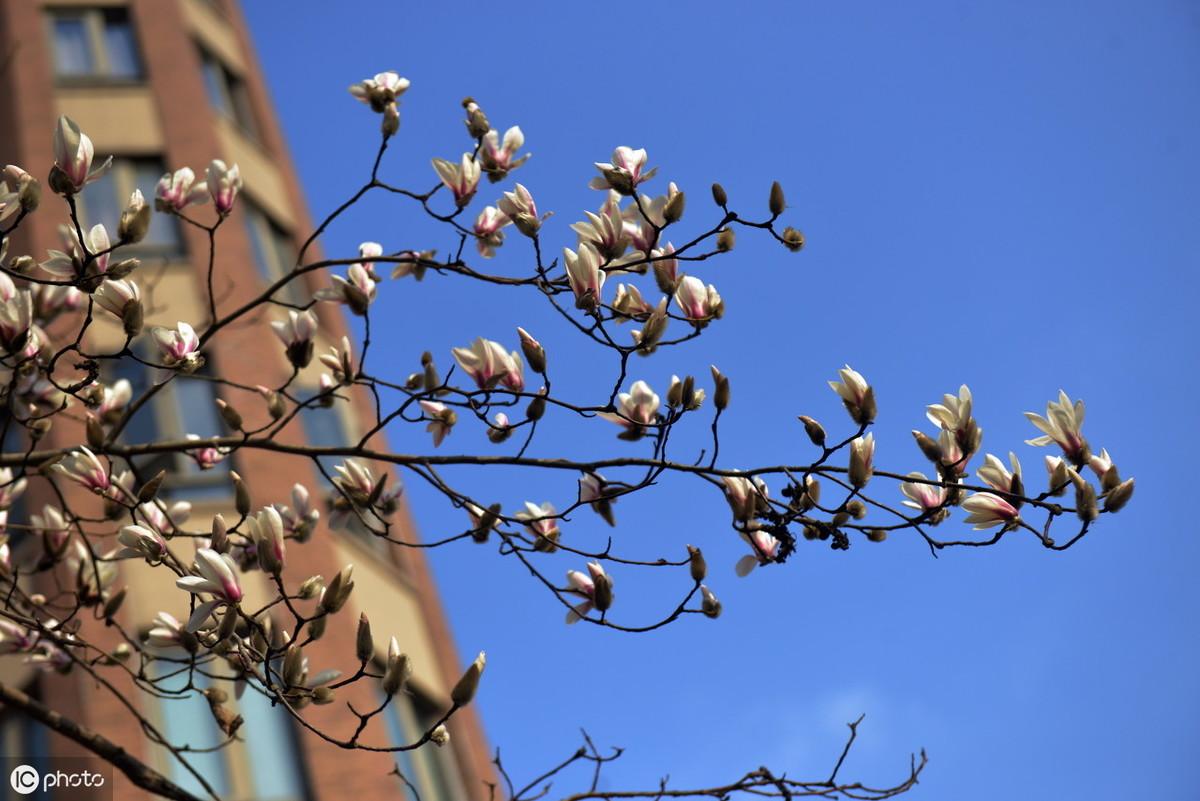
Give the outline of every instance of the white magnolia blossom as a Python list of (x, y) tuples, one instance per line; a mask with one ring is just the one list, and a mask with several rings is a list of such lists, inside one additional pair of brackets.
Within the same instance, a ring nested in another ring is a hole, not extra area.
[(377, 292), (376, 283), (372, 275), (362, 264), (356, 263), (349, 267), (345, 278), (337, 275), (331, 276), (332, 286), (317, 290), (314, 296), (317, 300), (345, 304), (354, 314), (363, 315), (374, 300)]
[(974, 525), (975, 530), (987, 529), (999, 525), (1010, 525), (1019, 519), (1019, 512), (1013, 505), (1003, 498), (992, 493), (980, 492), (972, 495), (962, 502), (962, 507), (969, 513), (964, 522)]
[(739, 532), (743, 540), (750, 545), (753, 553), (741, 557), (735, 565), (735, 573), (740, 577), (746, 577), (756, 566), (768, 564), (776, 559), (781, 543), (777, 538), (765, 531), (760, 529), (749, 532)]
[(481, 172), (480, 164), (472, 158), (471, 154), (464, 152), (459, 163), (450, 162), (444, 159), (434, 158), (431, 162), (435, 171), (446, 187), (453, 193), (456, 205), (462, 207), (468, 204), (477, 190)]
[(529, 190), (522, 184), (516, 183), (511, 191), (504, 192), (497, 204), (499, 209), (517, 228), (524, 235), (532, 238), (537, 235), (543, 222), (552, 215), (549, 211), (540, 215), (535, 201)]
[(476, 383), (480, 389), (494, 389), (498, 384), (516, 392), (524, 390), (523, 362), (518, 351), (506, 352), (504, 346), (497, 342), (479, 337), (468, 347), (457, 347), (452, 349), (453, 357), (459, 365)]
[(848, 365), (839, 370), (840, 381), (828, 381), (829, 385), (839, 396), (853, 420), (861, 425), (865, 425), (873, 421), (876, 411), (876, 404), (873, 391), (863, 376)]
[(84, 232), (82, 244), (74, 226), (59, 225), (58, 231), (65, 250), (48, 249), (49, 258), (40, 264), (43, 270), (53, 275), (66, 278), (74, 278), (82, 267), (85, 259), (85, 252), (93, 256), (87, 265), (88, 276), (97, 276), (106, 273), (110, 259), (110, 238), (104, 224), (98, 224)]
[(194, 632), (200, 629), (215, 610), (222, 605), (237, 605), (243, 597), (243, 592), (233, 564), (229, 557), (207, 548), (199, 548), (196, 553), (194, 568), (197, 574), (181, 577), (176, 580), (176, 587), (196, 595), (209, 595), (213, 598), (197, 605), (186, 626), (187, 632)]
[(190, 167), (183, 167), (171, 173), (164, 174), (157, 183), (155, 193), (155, 204), (158, 211), (171, 212), (178, 212), (190, 205), (205, 204), (209, 199), (209, 188), (205, 182), (196, 183), (196, 175)]
[[(1020, 492), (1021, 465), (1015, 453), (1009, 452), (1009, 459), (1010, 469), (997, 457), (992, 454), (986, 454), (984, 466), (978, 469), (977, 474), (981, 480), (991, 488), (1003, 493), (1016, 493)], [(1016, 478), (1017, 483), (1013, 484)]]
[(101, 494), (106, 493), (112, 484), (107, 467), (85, 446), (81, 446), (76, 450), (71, 452), (50, 469), (57, 474), (84, 487), (93, 492)]
[(523, 164), (530, 157), (530, 153), (516, 159), (516, 152), (524, 146), (525, 138), (519, 126), (512, 126), (505, 132), (502, 139), (496, 130), (489, 130), (481, 139), (480, 157), (482, 169), (488, 173), (490, 180), (497, 181), (503, 178), (507, 173)]
[(629, 392), (620, 393), (617, 397), (617, 411), (601, 413), (601, 417), (626, 427), (654, 425), (662, 401), (645, 381), (637, 380), (631, 386)]
[(496, 249), (502, 245), (504, 240), (504, 233), (503, 228), (511, 223), (510, 218), (496, 207), (488, 205), (482, 210), (476, 219), (473, 228), (476, 239), (476, 247), (481, 256), (485, 258), (491, 258), (495, 256)]
[(1073, 464), (1082, 465), (1089, 457), (1088, 444), (1081, 431), (1085, 413), (1083, 400), (1072, 401), (1064, 391), (1060, 390), (1058, 400), (1048, 403), (1046, 417), (1028, 411), (1024, 414), (1032, 424), (1045, 434), (1026, 441), (1026, 445), (1045, 446), (1053, 443), (1059, 445), (1065, 455)]
[(151, 528), (139, 525), (129, 525), (122, 528), (118, 534), (117, 539), (124, 547), (117, 551), (114, 557), (120, 559), (133, 558), (142, 558), (150, 562), (157, 562), (166, 554), (167, 545), (161, 534)]
[(902, 504), (906, 506), (924, 512), (929, 512), (943, 507), (946, 502), (948, 492), (946, 487), (925, 483), (928, 479), (923, 472), (915, 471), (907, 474), (909, 478), (921, 479), (919, 482), (908, 481), (901, 484), (900, 489), (907, 499)]
[(75, 194), (81, 191), (85, 185), (99, 179), (112, 165), (112, 156), (93, 171), (94, 148), (91, 139), (84, 134), (76, 123), (65, 115), (59, 117), (54, 133), (53, 142), (53, 152), (56, 166)]
[(594, 247), (586, 242), (579, 246), (578, 252), (563, 248), (564, 261), (570, 286), (576, 298), (576, 307), (586, 309), (595, 308), (601, 301), (601, 290), (606, 279), (606, 273), (600, 269), (601, 259)]
[(595, 608), (596, 590), (597, 582), (607, 582), (611, 588), (611, 579), (606, 573), (602, 565), (598, 561), (587, 562), (587, 574), (577, 570), (567, 570), (567, 578), (570, 592), (583, 598), (582, 602), (569, 609), (566, 616), (566, 624), (574, 624), (588, 615)]
[(151, 333), (159, 349), (165, 366), (179, 369), (184, 372), (193, 372), (203, 365), (203, 358), (199, 352), (199, 338), (190, 324), (179, 321), (174, 329), (156, 326)]
[(685, 276), (679, 283), (674, 299), (685, 317), (694, 322), (703, 322), (722, 316), (724, 309), (724, 304), (715, 287), (711, 284), (706, 286), (701, 280), (693, 276)]
[(243, 183), (238, 164), (227, 166), (225, 162), (219, 159), (213, 159), (206, 170), (206, 184), (218, 213), (223, 216), (227, 215), (232, 211), (234, 203)]
[(623, 195), (632, 195), (639, 184), (651, 178), (657, 172), (657, 168), (646, 170), (645, 166), (648, 158), (646, 150), (642, 149), (635, 150), (626, 146), (618, 146), (613, 153), (611, 163), (596, 162), (595, 165), (602, 175), (595, 178), (589, 183), (590, 188), (602, 190), (612, 189)]

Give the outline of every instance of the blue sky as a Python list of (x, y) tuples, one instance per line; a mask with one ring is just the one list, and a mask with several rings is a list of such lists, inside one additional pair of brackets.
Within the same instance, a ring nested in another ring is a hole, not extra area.
[[(841, 4), (674, 2), (602, 8), (570, 3), (432, 5), (297, 2), (283, 15), (274, 3), (247, 1), (247, 15), (314, 214), (326, 212), (362, 182), (374, 150), (377, 119), (345, 93), (347, 84), (387, 68), (411, 78), (400, 135), (383, 171), (389, 180), (416, 188), (433, 185), (430, 156), (456, 158), (467, 147), (458, 100), (473, 94), (498, 128), (521, 124), (533, 157), (518, 175), (553, 217), (543, 238), (552, 253), (575, 242), (567, 227), (602, 198), (585, 184), (616, 144), (647, 148), (661, 175), (688, 191), (687, 231), (715, 222), (707, 185), (721, 180), (738, 210), (762, 212), (771, 180), (780, 180), (809, 246), (798, 256), (742, 231), (735, 253), (697, 271), (726, 297), (727, 314), (697, 342), (635, 364), (636, 373), (662, 390), (668, 377), (721, 365), (732, 378), (735, 401), (723, 422), (722, 462), (731, 467), (813, 458), (795, 416), (807, 412), (840, 434), (849, 424), (825, 381), (847, 361), (878, 387), (877, 463), (895, 471), (924, 468), (907, 432), (925, 425), (922, 409), (965, 382), (973, 388), (986, 451), (1019, 453), (1033, 484), (1040, 480), (1042, 451), (1021, 444), (1033, 432), (1020, 413), (1040, 409), (1061, 387), (1089, 404), (1085, 432), (1139, 483), (1134, 503), (1066, 554), (1048, 553), (1027, 537), (934, 559), (914, 535), (839, 552), (808, 542), (789, 563), (737, 580), (731, 567), (742, 551), (719, 495), (675, 480), (617, 506), (620, 542), (635, 553), (676, 555), (685, 541), (704, 546), (726, 613), (639, 637), (562, 624), (562, 610), (511, 561), (470, 543), (432, 555), (462, 654), (486, 647), (490, 666), (479, 700), (490, 739), (518, 775), (530, 775), (572, 749), (580, 726), (629, 753), (611, 772), (611, 784), (651, 783), (668, 772), (679, 785), (722, 782), (764, 763), (798, 776), (825, 776), (841, 746), (847, 719), (868, 715), (843, 775), (881, 784), (903, 775), (910, 751), (925, 746), (932, 760), (917, 799), (1185, 798), (1200, 784), (1196, 559), (1189, 452), (1197, 437), (1196, 226), (1200, 180), (1200, 6), (1183, 2)], [(610, 380), (611, 369), (529, 290), (486, 291), (453, 277), (382, 286), (376, 368), (407, 375), (428, 348), (447, 366), (450, 348), (481, 335), (515, 344), (514, 325), (523, 324), (547, 344), (556, 385), (582, 399)], [(403, 204), (379, 198), (330, 231), (325, 251), (346, 256), (365, 238), (391, 248), (452, 246)], [(450, 477), (505, 504), (573, 498), (573, 479), (491, 471)], [(616, 441), (606, 422), (551, 421), (536, 454), (641, 454), (647, 446)], [(664, 599), (656, 578), (617, 572), (617, 610), (644, 621)], [(409, 494), (425, 536), (460, 532), (464, 516), (412, 480)], [(514, 274), (530, 269), (526, 243), (514, 232), (491, 267)], [(602, 543), (606, 532), (597, 517), (578, 516), (564, 531), (578, 545)], [(447, 452), (498, 451), (464, 423), (442, 447)], [(415, 427), (391, 432), (396, 450), (429, 447)], [(700, 421), (679, 435), (679, 453), (704, 445)]]

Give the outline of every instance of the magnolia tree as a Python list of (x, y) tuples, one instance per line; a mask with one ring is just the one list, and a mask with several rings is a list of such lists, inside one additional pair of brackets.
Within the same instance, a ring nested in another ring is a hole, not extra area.
[[(292, 269), (244, 305), (226, 309), (213, 289), (214, 252), (208, 253), (206, 318), (143, 331), (144, 274), (122, 251), (145, 236), (153, 214), (170, 215), (205, 232), (212, 249), (236, 206), (241, 180), (237, 166), (213, 160), (202, 182), (185, 166), (161, 178), (152, 203), (135, 191), (115, 231), (82, 227), (75, 200), (86, 184), (103, 179), (111, 159), (97, 164), (90, 139), (66, 116), (57, 123), (47, 186), (58, 198), (42, 203), (38, 180), (16, 165), (5, 168), (0, 214), (5, 252), (12, 232), (38, 210), (61, 221), (62, 251), (0, 257), (0, 360), (5, 408), (0, 503), (8, 537), (0, 549), (0, 653), (52, 671), (85, 673), (116, 694), (115, 676), (152, 697), (206, 696), (226, 744), (247, 735), (212, 680), (264, 696), (332, 748), (398, 751), (446, 744), (446, 722), (471, 701), (486, 664), (481, 652), (452, 690), (450, 708), (413, 743), (372, 740), (366, 725), (406, 689), (412, 664), (396, 643), (377, 656), (368, 620), (338, 620), (354, 588), (351, 565), (331, 577), (292, 575), (288, 552), (309, 540), (326, 507), (330, 528), (349, 528), (403, 546), (417, 547), (393, 521), (402, 484), (387, 481), (393, 467), (435, 489), (464, 514), (460, 531), (441, 533), (421, 548), (472, 539), (521, 564), (571, 622), (630, 632), (653, 630), (694, 614), (716, 620), (723, 610), (700, 548), (663, 534), (659, 559), (623, 554), (619, 527), (601, 552), (572, 543), (569, 516), (587, 508), (615, 526), (614, 504), (674, 473), (695, 481), (745, 546), (735, 574), (779, 569), (806, 540), (843, 550), (859, 539), (880, 543), (894, 531), (914, 531), (932, 550), (995, 545), (1008, 535), (1033, 537), (1051, 551), (1068, 549), (1132, 497), (1133, 479), (1122, 480), (1107, 451), (1092, 449), (1082, 431), (1084, 405), (1062, 392), (1042, 414), (1025, 413), (1038, 434), (1027, 444), (1050, 447), (1043, 475), (1026, 475), (1016, 457), (984, 453), (967, 386), (927, 407), (929, 429), (912, 431), (916, 446), (893, 472), (878, 466), (873, 438), (876, 396), (867, 377), (845, 365), (828, 384), (843, 402), (848, 419), (830, 422), (799, 416), (813, 449), (808, 461), (734, 470), (720, 463), (720, 421), (736, 411), (729, 378), (718, 368), (655, 388), (636, 376), (642, 357), (669, 359), (672, 347), (703, 337), (726, 310), (717, 288), (694, 273), (734, 250), (736, 232), (767, 236), (794, 253), (805, 245), (800, 231), (780, 224), (787, 205), (780, 184), (771, 185), (764, 214), (743, 216), (714, 183), (705, 224), (685, 227), (685, 194), (671, 182), (654, 194), (647, 152), (621, 146), (594, 168), (598, 207), (572, 225), (573, 241), (546, 243), (534, 194), (519, 182), (495, 194), (495, 206), (474, 202), (526, 161), (520, 127), (498, 134), (478, 104), (464, 100), (469, 149), (457, 159), (433, 158), (431, 189), (397, 187), (384, 179), (384, 157), (399, 128), (398, 103), (409, 81), (389, 71), (350, 87), (351, 95), (380, 117), (381, 135), (369, 177), (307, 238)], [(480, 338), (391, 375), (381, 359), (368, 360), (371, 313), (391, 282), (441, 277), (526, 289), (578, 334), (580, 357), (611, 360), (611, 387), (603, 396), (580, 399), (551, 378), (559, 358), (522, 327), (504, 343)], [(856, 734), (856, 720), (829, 776), (801, 781), (763, 767), (704, 788), (597, 789), (602, 770), (620, 751), (602, 752), (589, 741), (523, 787), (499, 763), (492, 798), (535, 799), (556, 779), (558, 796), (574, 799), (750, 796), (884, 798), (910, 790), (926, 763), (921, 753), (892, 787), (872, 788), (838, 775)], [(237, 516), (189, 520), (189, 505), (164, 498), (163, 475), (143, 475), (136, 456), (185, 453), (204, 470), (258, 448), (314, 464), (331, 482), (324, 505), (303, 485), (257, 509), (237, 472), (227, 472)], [(364, 241), (356, 258), (309, 259), (325, 228), (369, 195), (399, 196), (453, 235), (458, 247), (449, 258)], [(139, 442), (129, 435), (131, 417), (174, 381), (221, 384), (224, 436)], [(201, 370), (210, 342), (265, 309), (293, 371), (279, 386), (248, 386)], [(142, 788), (179, 800), (194, 796), (113, 742), (11, 687), (0, 684), (0, 698), (112, 762)], [(476, 498), (439, 472), (448, 466), (535, 469), (578, 477), (570, 497)], [(347, 402), (361, 392), (373, 417), (359, 442), (341, 448), (283, 444), (276, 435), (304, 409)], [(129, 559), (169, 576), (192, 614), (181, 622), (166, 611), (131, 625), (116, 618), (125, 594), (119, 566)], [(324, 369), (317, 394), (302, 395), (297, 378), (314, 358), (318, 303), (339, 304), (361, 319), (364, 335), (316, 356)], [(536, 436), (548, 415), (577, 426), (615, 425), (613, 453), (583, 460), (556, 457)], [(679, 596), (649, 620), (624, 617), (613, 588), (628, 575), (655, 571), (680, 588)], [(311, 666), (306, 652), (331, 622), (359, 628), (354, 652)], [(667, 453), (672, 434), (687, 426), (712, 439), (701, 461), (678, 460)], [(190, 753), (125, 701), (143, 731), (211, 789), (189, 760)], [(47, 433), (60, 417), (83, 421), (86, 443), (46, 448)], [(103, 381), (123, 359), (153, 370), (156, 379), (137, 395), (127, 381)], [(312, 273), (328, 278), (310, 303), (286, 303), (280, 290)], [(104, 317), (120, 323), (125, 342), (106, 351), (90, 345), (89, 329)], [(410, 453), (375, 447), (381, 431), (423, 426)], [(374, 684), (384, 702), (367, 711), (339, 701), (343, 687)], [(248, 572), (261, 571), (275, 597), (250, 605), (242, 588)], [(102, 499), (103, 515), (72, 507), (72, 483)], [(312, 705), (338, 705), (345, 713), (337, 727), (313, 722)], [(35, 494), (52, 500), (22, 520), (9, 509)], [(462, 455), (434, 451), (452, 436)], [(506, 270), (488, 266), (515, 251)], [(578, 767), (580, 784), (561, 789)]]

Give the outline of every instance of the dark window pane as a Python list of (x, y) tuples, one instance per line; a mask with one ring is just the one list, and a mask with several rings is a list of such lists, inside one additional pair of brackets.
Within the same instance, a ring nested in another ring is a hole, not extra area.
[(53, 19), (54, 52), (56, 73), (61, 76), (81, 76), (92, 75), (96, 73), (95, 59), (84, 18), (75, 16), (58, 16)]
[(117, 185), (112, 174), (103, 179), (92, 183), (84, 187), (81, 193), (81, 221), (85, 231), (97, 224), (104, 224), (110, 237), (115, 240), (117, 224), (126, 199), (117, 198)]
[(232, 111), (228, 95), (224, 70), (214, 58), (206, 53), (201, 54), (203, 76), (210, 101), (214, 108), (227, 116), (232, 117)]
[(141, 67), (133, 31), (123, 11), (115, 9), (106, 13), (104, 27), (104, 39), (108, 64), (109, 76), (130, 79), (141, 77)]
[(244, 217), (248, 235), (252, 248), (255, 265), (261, 279), (268, 284), (276, 279), (273, 269), (274, 265), (273, 244), (268, 240), (269, 224), (261, 213), (256, 209), (248, 205), (244, 205), (245, 212)]
[[(308, 443), (320, 447), (336, 447), (348, 444), (348, 436), (339, 413), (333, 408), (306, 406), (301, 409), (300, 414), (301, 423)], [(322, 457), (318, 460), (330, 475), (334, 475), (334, 467), (342, 462), (342, 457)]]

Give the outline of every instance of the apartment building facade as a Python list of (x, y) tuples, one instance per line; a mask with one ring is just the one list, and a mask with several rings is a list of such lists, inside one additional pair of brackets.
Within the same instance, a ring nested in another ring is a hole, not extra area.
[[(214, 285), (219, 309), (236, 309), (290, 269), (312, 226), (236, 0), (0, 0), (0, 163), (20, 164), (43, 180), (52, 161), (51, 134), (58, 115), (67, 114), (91, 137), (99, 157), (114, 155), (113, 171), (78, 196), (84, 223), (103, 222), (112, 230), (130, 192), (138, 187), (149, 199), (161, 174), (188, 165), (200, 173), (213, 157), (238, 164), (245, 184), (236, 209), (220, 228)], [(407, 798), (411, 793), (390, 771), (394, 763), (414, 782), (423, 801), (485, 799), (491, 772), (483, 732), (471, 708), (454, 717), (449, 746), (393, 755), (338, 749), (302, 729), (264, 699), (247, 693), (236, 707), (245, 720), (243, 741), (214, 753), (195, 753), (191, 759), (228, 801), (320, 801), (365, 795)], [(330, 529), (323, 522), (309, 543), (289, 549), (289, 575), (333, 574), (345, 564), (354, 564), (356, 588), (347, 608), (307, 652), (314, 665), (345, 665), (354, 651), (354, 624), (361, 610), (370, 616), (380, 653), (394, 634), (414, 661), (413, 690), (372, 726), (376, 740), (408, 741), (449, 706), (448, 691), (463, 669), (421, 552)], [(232, 508), (231, 468), (245, 478), (256, 506), (285, 500), (297, 481), (321, 497), (329, 488), (311, 462), (265, 451), (240, 451), (218, 469), (201, 471), (185, 457), (164, 457), (144, 468), (168, 470), (168, 496), (191, 503), (193, 522)], [(146, 240), (136, 247), (152, 298), (147, 304), (147, 325), (190, 321), (200, 328), (207, 317), (207, 235), (202, 231), (157, 213)], [(200, 789), (165, 750), (148, 742), (121, 700), (83, 676), (36, 673), (11, 660), (0, 660), (0, 680), (34, 692), (63, 713), (100, 732), (190, 790)], [(273, 315), (259, 315), (213, 339), (206, 351), (210, 369), (242, 385), (281, 385), (292, 369), (269, 327)], [(197, 379), (175, 382), (133, 420), (125, 436), (129, 440), (224, 433), (214, 403), (226, 388)], [(306, 411), (280, 435), (283, 441), (332, 445), (356, 441), (371, 424), (366, 397)], [(167, 734), (201, 750), (219, 739), (203, 701), (161, 701), (135, 692), (127, 699)], [(132, 628), (148, 620), (172, 597), (176, 614), (186, 613), (186, 599), (147, 568), (125, 562), (121, 579), (130, 589), (120, 618)], [(8, 756), (77, 754), (79, 748), (6, 709), (0, 712), (0, 744)], [(8, 251), (44, 258), (47, 249), (60, 247), (56, 226), (66, 219), (65, 203), (46, 191), (42, 209), (23, 223)], [(346, 734), (346, 701), (360, 709), (379, 704), (373, 681), (347, 687), (334, 705), (306, 709), (315, 724)], [(337, 307), (319, 303), (321, 353), (349, 330)], [(313, 272), (276, 295), (303, 304), (326, 278)], [(82, 430), (56, 425), (48, 442), (61, 448), (82, 442)], [(152, 379), (135, 363), (106, 378), (128, 378), (136, 391)], [(145, 794), (117, 775), (115, 798), (141, 799)], [(121, 342), (117, 326), (96, 326), (94, 339)], [(269, 591), (260, 574), (247, 574), (249, 596)], [(401, 534), (415, 536), (406, 507), (397, 512)], [(315, 391), (317, 374), (311, 367), (298, 381)], [(40, 509), (37, 482), (31, 482), (28, 506)], [(247, 412), (250, 402), (242, 395), (225, 399)]]

